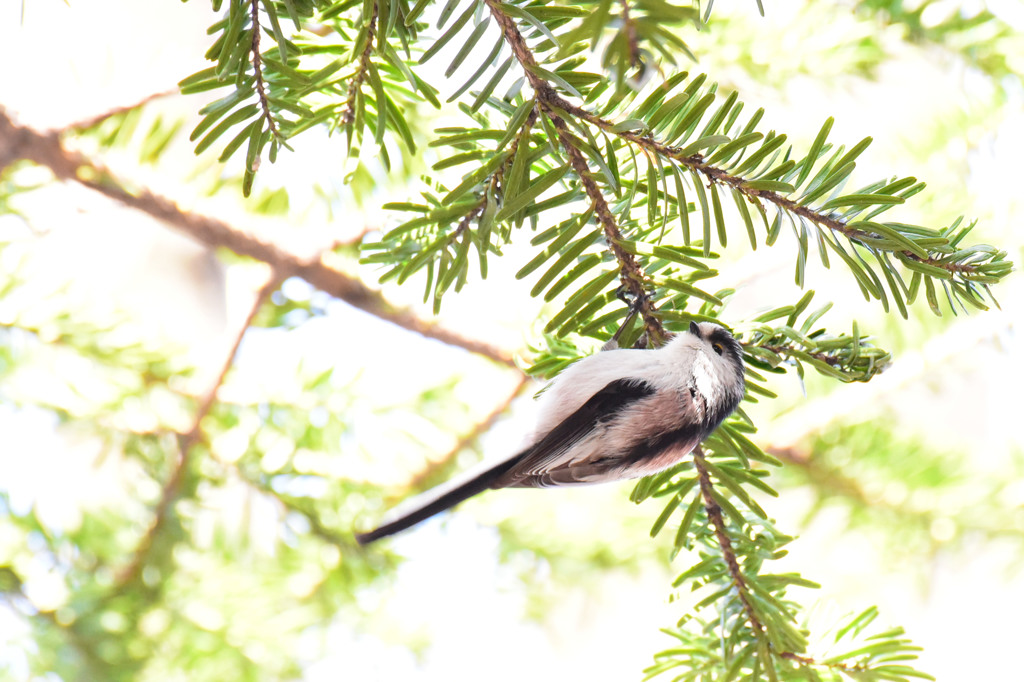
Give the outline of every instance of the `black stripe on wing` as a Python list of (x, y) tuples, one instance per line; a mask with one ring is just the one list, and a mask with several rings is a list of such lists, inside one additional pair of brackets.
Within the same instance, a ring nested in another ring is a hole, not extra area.
[[(654, 437), (637, 443), (623, 459), (629, 462), (636, 464), (642, 475), (648, 475), (673, 464), (703, 441), (709, 434), (707, 428), (695, 422), (683, 422), (682, 426), (674, 430), (661, 433)], [(667, 454), (672, 459), (665, 459)]]
[(538, 487), (544, 485), (544, 475), (561, 457), (565, 452), (602, 422), (612, 418), (627, 406), (654, 393), (653, 387), (641, 379), (626, 378), (613, 381), (596, 393), (584, 404), (555, 427), (546, 435), (514, 459), (515, 465), (499, 480), (494, 482), (493, 487)]

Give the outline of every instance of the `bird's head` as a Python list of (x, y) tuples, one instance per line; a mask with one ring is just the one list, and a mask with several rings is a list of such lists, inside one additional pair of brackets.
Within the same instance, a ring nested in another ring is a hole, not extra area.
[(745, 389), (742, 349), (739, 343), (728, 330), (717, 324), (706, 322), (699, 323), (691, 322), (688, 331), (673, 341), (682, 343), (694, 353), (693, 368), (695, 387), (713, 404), (726, 414), (731, 413), (742, 399)]

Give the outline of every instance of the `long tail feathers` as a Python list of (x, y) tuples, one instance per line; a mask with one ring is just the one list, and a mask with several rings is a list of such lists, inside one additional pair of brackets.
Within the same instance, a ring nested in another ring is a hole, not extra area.
[(442, 485), (424, 494), (425, 499), (418, 500), (414, 498), (412, 502), (415, 506), (407, 511), (398, 510), (399, 516), (368, 532), (356, 534), (356, 540), (362, 546), (404, 530), (460, 503), (465, 500), (490, 488), (494, 482), (518, 461), (519, 457), (513, 457), (462, 481), (458, 479), (446, 485)]

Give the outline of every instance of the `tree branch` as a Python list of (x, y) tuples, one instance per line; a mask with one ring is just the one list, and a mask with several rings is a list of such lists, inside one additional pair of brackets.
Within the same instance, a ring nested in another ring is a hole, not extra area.
[(94, 632), (90, 633), (79, 617), (67, 623), (57, 617), (57, 611), (40, 611), (25, 592), (21, 577), (12, 569), (5, 566), (0, 571), (0, 594), (13, 613), (26, 616), (47, 627), (55, 629), (63, 635), (64, 639), (80, 658), (81, 672), (93, 679), (103, 679), (103, 671), (109, 669), (109, 662), (103, 659), (97, 650), (97, 638)]
[(150, 215), (209, 247), (224, 247), (238, 254), (265, 262), (284, 277), (297, 276), (319, 289), (365, 312), (426, 337), (481, 355), (506, 366), (515, 367), (512, 352), (463, 335), (418, 317), (412, 311), (391, 305), (379, 292), (368, 287), (360, 280), (327, 264), (321, 256), (311, 258), (298, 255), (273, 242), (261, 239), (215, 218), (181, 210), (173, 201), (143, 188), (127, 191), (124, 183), (109, 170), (80, 154), (65, 149), (57, 133), (43, 133), (15, 124), (0, 108), (0, 169), (18, 159), (26, 159), (48, 168), (61, 180), (77, 182), (120, 203)]
[[(256, 90), (263, 114), (263, 118), (267, 121), (268, 127), (274, 138), (281, 138), (280, 133), (271, 112), (269, 100), (266, 91), (262, 66), (262, 59), (260, 51), (261, 26), (259, 22), (259, 0), (250, 0), (251, 26), (252, 33), (251, 44), (252, 63), (254, 72)], [(259, 163), (257, 157), (254, 165)], [(253, 167), (252, 171), (257, 170)]]
[(820, 663), (811, 657), (800, 655), (790, 652), (782, 652), (778, 656), (783, 659), (793, 661), (806, 668), (811, 668), (816, 667), (831, 670), (840, 671), (851, 676), (857, 673), (862, 673), (869, 672), (870, 668), (866, 665), (856, 664), (852, 665), (841, 663)]
[[(811, 357), (826, 363), (831, 366), (835, 367), (842, 365), (842, 360), (834, 355), (826, 352), (813, 352), (805, 351), (807, 355)], [(783, 346), (766, 344), (759, 347), (781, 356), (793, 357), (793, 349), (787, 346)]]
[(268, 484), (249, 474), (244, 467), (239, 467), (236, 463), (235, 469), (244, 482), (258, 492), (271, 497), (287, 510), (298, 514), (304, 518), (309, 524), (312, 534), (328, 544), (335, 546), (345, 554), (359, 548), (352, 535), (340, 533), (327, 526), (321, 517), (309, 502), (311, 498), (299, 498), (285, 494), (275, 489), (273, 485)]
[(509, 407), (514, 400), (530, 382), (530, 377), (522, 375), (514, 387), (505, 398), (498, 402), (489, 414), (482, 420), (475, 424), (471, 430), (461, 437), (455, 445), (444, 455), (440, 458), (429, 462), (421, 469), (412, 475), (409, 480), (403, 487), (403, 497), (407, 492), (424, 490), (433, 484), (438, 475), (444, 473), (454, 462), (459, 454), (486, 433)]
[(523, 69), (526, 77), (534, 91), (540, 108), (557, 131), (559, 144), (564, 150), (592, 205), (596, 217), (603, 230), (608, 247), (619, 265), (621, 283), (639, 303), (639, 312), (644, 322), (650, 340), (657, 345), (664, 341), (667, 334), (646, 289), (647, 276), (634, 257), (620, 246), (623, 238), (615, 219), (582, 154), (573, 142), (573, 136), (557, 110), (566, 110), (565, 102), (547, 81), (537, 73), (538, 64), (512, 17), (503, 12), (501, 0), (485, 0), (495, 20), (501, 29), (503, 37)]
[(695, 468), (698, 474), (699, 485), (708, 518), (711, 523), (725, 563), (727, 567), (739, 600), (746, 614), (748, 622), (755, 635), (760, 638), (765, 635), (765, 630), (752, 605), (746, 580), (742, 573), (726, 527), (721, 508), (714, 497), (713, 486), (702, 448), (698, 445), (692, 452)]
[(63, 131), (80, 131), (87, 130), (96, 126), (111, 118), (137, 109), (155, 100), (160, 99), (178, 94), (179, 90), (177, 88), (161, 92), (153, 93), (143, 98), (132, 104), (117, 107), (91, 117), (74, 122), (65, 127)]
[[(508, 154), (505, 160), (501, 165), (487, 180), (493, 193), (503, 182), (505, 176), (512, 164), (519, 146), (523, 138), (529, 135), (531, 130), (537, 119), (536, 106), (528, 115), (521, 128), (510, 144)], [(468, 231), (473, 221), (479, 219), (485, 212), (491, 199), (485, 191), (477, 204), (466, 213), (460, 221), (457, 227), (445, 237), (446, 247), (454, 243)]]
[(150, 555), (153, 544), (165, 527), (174, 505), (181, 497), (186, 476), (191, 463), (193, 448), (202, 438), (202, 421), (209, 413), (216, 399), (216, 395), (234, 361), (241, 341), (256, 315), (268, 296), (279, 286), (282, 278), (273, 271), (267, 281), (256, 294), (252, 305), (235, 336), (217, 375), (207, 390), (201, 397), (190, 428), (184, 433), (178, 433), (178, 457), (171, 475), (163, 487), (160, 498), (156, 506), (153, 522), (137, 547), (132, 560), (118, 578), (118, 590), (138, 579)]
[[(701, 153), (684, 155), (682, 148), (667, 145), (655, 139), (649, 134), (641, 134), (628, 130), (615, 130), (616, 124), (569, 102), (551, 89), (553, 105), (597, 127), (647, 151), (672, 160), (704, 176), (709, 183), (724, 185), (737, 192), (756, 204), (762, 199), (787, 212), (841, 235), (870, 249), (870, 241), (883, 240), (883, 236), (869, 230), (859, 229), (829, 213), (820, 213), (789, 198), (777, 191), (750, 187), (748, 178), (730, 174), (723, 169), (705, 162)], [(896, 257), (946, 271), (950, 274), (975, 274), (981, 272), (975, 265), (949, 262), (942, 259), (922, 257), (910, 251), (894, 251)]]
[(841, 417), (880, 407), (884, 410), (888, 396), (899, 395), (906, 386), (925, 380), (936, 372), (948, 371), (948, 366), (952, 359), (965, 355), (983, 341), (997, 337), (1012, 327), (1012, 318), (1005, 313), (992, 312), (953, 325), (941, 334), (931, 338), (921, 350), (901, 354), (900, 361), (880, 376), (867, 383), (845, 387), (840, 391), (819, 398), (761, 426), (759, 433), (763, 442), (772, 444), (765, 451), (787, 450), (826, 428)]
[(344, 125), (349, 125), (354, 121), (355, 117), (356, 100), (362, 85), (367, 75), (376, 35), (379, 8), (378, 3), (374, 1), (370, 20), (367, 25), (366, 45), (360, 57), (357, 69), (349, 84), (345, 101), (339, 121)]

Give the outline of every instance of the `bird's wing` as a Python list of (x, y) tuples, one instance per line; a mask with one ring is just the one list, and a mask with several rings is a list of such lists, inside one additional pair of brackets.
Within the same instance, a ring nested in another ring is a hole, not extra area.
[(468, 472), (461, 477), (429, 491), (394, 510), (379, 527), (369, 532), (355, 535), (360, 544), (366, 544), (408, 528), (489, 488), (558, 486), (597, 482), (607, 477), (623, 457), (617, 457), (612, 466), (606, 461), (578, 461), (579, 450), (572, 448), (597, 429), (599, 425), (620, 415), (625, 407), (654, 394), (654, 388), (641, 379), (619, 379), (609, 383), (533, 445), (505, 459)]
[(596, 393), (581, 406), (536, 442), (511, 460), (511, 466), (494, 482), (492, 487), (544, 487), (598, 482), (608, 471), (608, 462), (579, 461), (579, 449), (573, 449), (584, 439), (595, 432), (599, 425), (606, 423), (622, 413), (627, 406), (654, 394), (654, 388), (642, 379), (615, 379)]

